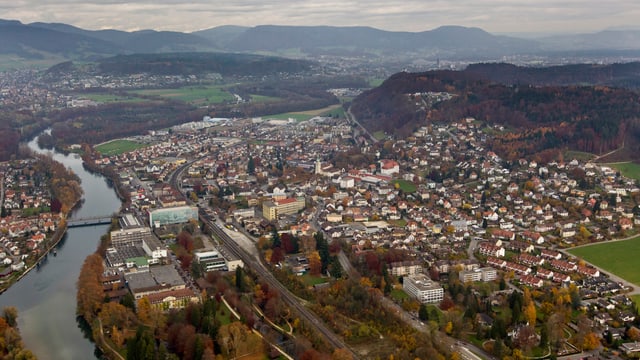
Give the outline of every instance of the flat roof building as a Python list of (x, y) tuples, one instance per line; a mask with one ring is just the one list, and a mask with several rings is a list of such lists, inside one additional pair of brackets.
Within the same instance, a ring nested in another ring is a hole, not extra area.
[(438, 303), (444, 299), (444, 290), (440, 284), (431, 280), (429, 277), (423, 274), (415, 274), (415, 275), (404, 277), (403, 282), (403, 290), (408, 294), (422, 303)]

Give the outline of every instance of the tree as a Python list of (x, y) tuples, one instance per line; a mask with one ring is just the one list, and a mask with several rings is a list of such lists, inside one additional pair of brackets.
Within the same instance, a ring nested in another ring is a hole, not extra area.
[(533, 301), (529, 301), (528, 305), (525, 307), (524, 311), (524, 315), (525, 319), (530, 326), (535, 327), (537, 314), (536, 313), (536, 309), (534, 304)]
[(317, 251), (313, 251), (308, 257), (309, 261), (310, 273), (315, 276), (317, 276), (321, 274), (322, 270), (322, 264), (320, 255)]
[(238, 266), (236, 269), (235, 276), (235, 280), (236, 288), (237, 288), (239, 292), (245, 292), (245, 285), (244, 272), (242, 267)]
[(585, 335), (583, 348), (586, 352), (587, 351), (593, 350), (599, 347), (600, 343), (598, 336), (593, 332), (589, 332), (586, 336)]
[(250, 175), (254, 175), (255, 173), (255, 159), (254, 161), (253, 157), (249, 157), (248, 163), (247, 166), (247, 173)]
[(428, 312), (426, 305), (423, 302), (420, 306), (418, 313), (420, 321), (426, 321), (429, 319)]

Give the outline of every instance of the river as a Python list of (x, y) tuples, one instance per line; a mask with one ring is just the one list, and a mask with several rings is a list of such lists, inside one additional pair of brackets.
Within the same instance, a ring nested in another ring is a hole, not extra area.
[[(41, 360), (74, 359), (83, 360), (96, 358), (96, 349), (94, 344), (85, 337), (76, 320), (76, 283), (84, 259), (96, 250), (100, 238), (108, 229), (108, 225), (71, 228), (57, 246), (57, 256), (50, 255), (38, 270), (34, 269), (30, 273), (0, 296), (0, 308), (7, 306), (15, 306), (18, 310), (18, 324), (25, 346), (29, 349)], [(119, 209), (120, 202), (113, 189), (109, 187), (103, 177), (89, 173), (83, 168), (81, 159), (76, 155), (67, 155), (53, 153), (53, 158), (71, 169), (80, 177), (84, 193), (82, 206), (74, 211), (71, 218), (81, 218), (108, 215)], [(39, 152), (43, 152), (34, 140), (29, 143), (30, 148)]]

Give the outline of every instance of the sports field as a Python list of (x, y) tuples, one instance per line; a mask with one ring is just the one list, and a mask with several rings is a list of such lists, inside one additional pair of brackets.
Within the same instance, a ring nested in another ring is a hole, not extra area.
[(632, 283), (640, 286), (640, 271), (638, 271), (638, 259), (640, 259), (640, 236), (624, 241), (608, 242), (587, 246), (569, 250), (570, 253), (587, 261)]
[(117, 155), (134, 150), (140, 148), (146, 147), (147, 145), (128, 140), (124, 140), (115, 140), (101, 144), (95, 147), (95, 150), (106, 156)]

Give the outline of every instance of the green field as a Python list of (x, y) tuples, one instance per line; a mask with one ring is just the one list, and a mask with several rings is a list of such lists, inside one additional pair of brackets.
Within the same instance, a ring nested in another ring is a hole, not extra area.
[(596, 157), (595, 156), (595, 155), (590, 153), (577, 151), (569, 150), (568, 150), (563, 153), (563, 156), (566, 161), (570, 161), (574, 159), (578, 160), (579, 161), (588, 161)]
[(308, 286), (312, 286), (320, 284), (325, 283), (328, 281), (326, 278), (315, 276), (313, 276), (307, 273), (302, 276), (302, 281)]
[(570, 253), (587, 261), (607, 271), (617, 275), (634, 284), (640, 285), (640, 273), (637, 269), (637, 261), (640, 257), (640, 236), (629, 240), (613, 242), (607, 242), (599, 244), (587, 246), (569, 250)]
[(148, 96), (156, 96), (190, 103), (198, 105), (211, 104), (218, 104), (227, 101), (236, 101), (233, 95), (226, 91), (220, 86), (191, 86), (175, 89), (149, 89), (133, 91), (130, 93)]
[(630, 162), (625, 163), (603, 164), (617, 170), (624, 176), (636, 180), (640, 180), (640, 164)]
[(127, 96), (104, 93), (84, 93), (77, 96), (98, 102), (104, 103), (123, 102), (138, 102), (145, 101), (144, 99), (132, 96)]
[(114, 140), (109, 142), (101, 144), (95, 147), (95, 150), (101, 153), (106, 156), (117, 155), (137, 149), (146, 147), (149, 145), (138, 143), (133, 141), (127, 140)]
[(416, 191), (417, 189), (416, 185), (412, 182), (401, 179), (399, 179), (393, 181), (393, 185), (396, 186), (396, 183), (399, 189), (406, 193), (412, 193)]
[(381, 85), (386, 79), (382, 78), (370, 78), (369, 80), (368, 78), (369, 85), (372, 87), (377, 87)]
[(377, 140), (382, 140), (386, 138), (386, 135), (384, 131), (378, 131), (374, 133), (373, 132), (373, 137)]
[(343, 109), (341, 112), (342, 106), (339, 104), (333, 105), (323, 108), (319, 109), (315, 109), (304, 111), (284, 113), (280, 114), (268, 115), (263, 116), (263, 119), (271, 119), (286, 120), (290, 118), (294, 119), (299, 122), (302, 121), (306, 121), (316, 116), (327, 116), (333, 113), (340, 114), (344, 114)]
[(46, 57), (42, 59), (38, 60), (32, 59), (24, 59), (14, 55), (0, 55), (0, 71), (9, 71), (18, 69), (35, 68), (41, 69), (45, 69), (62, 62), (66, 60), (63, 58), (58, 58)]
[(314, 117), (316, 115), (312, 115), (300, 113), (282, 113), (284, 114), (268, 115), (263, 117), (263, 119), (270, 120), (287, 120), (290, 118), (295, 120), (299, 122), (304, 121), (306, 121)]
[(268, 96), (251, 94), (250, 96), (252, 102), (260, 103), (271, 102), (282, 100), (281, 98), (277, 97)]
[(409, 299), (409, 295), (401, 289), (392, 289), (390, 293), (390, 297), (395, 300), (398, 301), (407, 300)]

